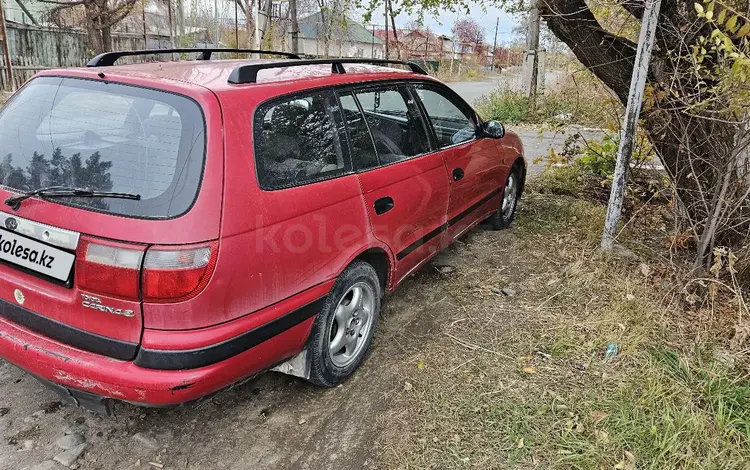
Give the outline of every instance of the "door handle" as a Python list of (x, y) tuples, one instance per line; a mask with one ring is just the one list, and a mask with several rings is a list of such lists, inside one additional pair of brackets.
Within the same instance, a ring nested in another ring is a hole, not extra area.
[(374, 204), (374, 210), (377, 215), (381, 215), (391, 210), (395, 206), (393, 199), (390, 197), (382, 197), (384, 198), (377, 199)]
[(452, 173), (454, 181), (458, 181), (462, 179), (465, 175), (464, 171), (460, 168), (455, 168)]

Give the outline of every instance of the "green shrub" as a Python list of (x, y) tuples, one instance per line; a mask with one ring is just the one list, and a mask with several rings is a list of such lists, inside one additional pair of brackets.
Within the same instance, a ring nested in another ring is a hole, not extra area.
[(506, 124), (516, 124), (524, 122), (534, 122), (531, 110), (531, 100), (522, 93), (505, 89), (501, 89), (492, 92), (487, 96), (483, 96), (477, 103), (477, 107), (481, 115), (488, 120), (497, 120)]
[(538, 192), (543, 193), (579, 197), (582, 186), (583, 175), (582, 168), (579, 164), (575, 164), (549, 167), (539, 176), (533, 184), (533, 188)]
[(584, 170), (588, 173), (605, 178), (611, 177), (614, 173), (617, 158), (619, 142), (607, 135), (603, 137), (601, 142), (591, 141), (584, 149), (579, 161)]

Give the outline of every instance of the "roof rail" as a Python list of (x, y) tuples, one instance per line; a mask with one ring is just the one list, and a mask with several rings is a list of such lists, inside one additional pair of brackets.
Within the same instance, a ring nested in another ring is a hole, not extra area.
[(346, 73), (343, 64), (397, 64), (409, 66), (412, 72), (418, 74), (429, 75), (422, 67), (415, 63), (406, 61), (382, 59), (346, 58), (339, 58), (335, 59), (318, 59), (287, 61), (279, 61), (264, 63), (257, 63), (239, 66), (233, 70), (227, 81), (232, 84), (239, 84), (256, 83), (258, 72), (267, 69), (295, 66), (328, 64), (332, 65), (332, 73), (337, 74), (342, 74)]
[(123, 57), (134, 56), (177, 53), (201, 53), (197, 60), (210, 60), (213, 53), (247, 53), (277, 55), (292, 59), (299, 59), (300, 57), (296, 54), (287, 52), (268, 50), (240, 49), (203, 48), (180, 48), (176, 49), (158, 49), (127, 51), (106, 52), (98, 55), (88, 62), (87, 67), (97, 67), (110, 66), (114, 65), (117, 60)]

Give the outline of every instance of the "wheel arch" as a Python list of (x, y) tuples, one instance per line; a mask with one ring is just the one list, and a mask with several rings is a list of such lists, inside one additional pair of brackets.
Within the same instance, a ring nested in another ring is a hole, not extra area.
[(352, 261), (361, 260), (373, 266), (378, 276), (382, 291), (384, 293), (388, 290), (392, 264), (390, 257), (387, 251), (380, 247), (371, 247), (358, 254)]

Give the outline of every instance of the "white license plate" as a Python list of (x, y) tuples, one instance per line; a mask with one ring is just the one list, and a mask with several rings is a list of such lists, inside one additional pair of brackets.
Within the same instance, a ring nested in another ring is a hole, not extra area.
[(59, 249), (16, 234), (5, 230), (0, 229), (0, 259), (62, 281), (67, 281), (75, 259), (75, 255)]

